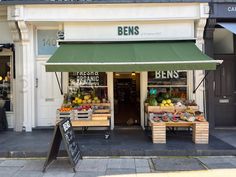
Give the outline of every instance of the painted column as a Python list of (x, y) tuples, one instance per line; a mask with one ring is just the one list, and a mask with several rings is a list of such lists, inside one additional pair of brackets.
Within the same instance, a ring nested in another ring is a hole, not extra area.
[(113, 72), (107, 72), (107, 80), (108, 94), (108, 98), (110, 102), (111, 106), (111, 128), (113, 131), (114, 127), (114, 89), (113, 76)]
[(147, 72), (140, 72), (140, 104), (141, 124), (142, 128), (145, 129), (144, 122), (144, 115), (145, 117), (144, 113), (145, 115), (144, 108), (144, 104), (145, 100), (147, 97), (147, 88), (148, 76)]
[[(197, 21), (196, 26), (196, 45), (204, 54), (204, 38), (203, 40), (204, 29), (206, 24), (206, 20), (205, 18)], [(193, 95), (193, 96), (198, 106), (199, 104), (200, 111), (206, 112), (205, 111), (205, 81), (203, 81), (199, 87)], [(205, 71), (203, 70), (196, 70), (195, 72), (194, 70), (195, 83), (193, 84), (194, 86), (193, 90), (194, 89), (197, 87), (205, 76)]]
[[(16, 62), (16, 74), (15, 95), (15, 116), (16, 114), (15, 129), (16, 131), (20, 131), (24, 130), (28, 132), (32, 130), (32, 124), (35, 117), (35, 105), (34, 82), (34, 65), (33, 50), (33, 45), (30, 41), (29, 34), (29, 26), (20, 18), (23, 18), (23, 6), (8, 6), (8, 19), (10, 19), (9, 24), (12, 34), (15, 46), (16, 56), (15, 60)], [(32, 43), (32, 38), (31, 41)]]

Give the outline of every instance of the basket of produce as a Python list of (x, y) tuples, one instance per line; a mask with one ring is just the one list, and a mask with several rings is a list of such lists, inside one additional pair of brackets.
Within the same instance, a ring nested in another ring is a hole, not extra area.
[(83, 105), (81, 106), (80, 106), (76, 108), (74, 108), (74, 120), (89, 120), (91, 119), (92, 109), (90, 105)]
[(74, 117), (74, 110), (72, 108), (62, 107), (59, 109), (57, 109), (56, 116), (57, 121), (58, 120), (66, 118), (70, 118), (72, 120)]
[(198, 111), (195, 111), (195, 120), (201, 122), (205, 122), (206, 120), (202, 112)]

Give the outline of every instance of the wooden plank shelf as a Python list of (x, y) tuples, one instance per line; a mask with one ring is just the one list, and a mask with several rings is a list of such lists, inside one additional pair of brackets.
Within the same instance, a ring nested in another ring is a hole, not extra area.
[(192, 122), (178, 121), (180, 122), (154, 122), (151, 118), (149, 121), (149, 126), (151, 126), (152, 132), (152, 139), (153, 143), (162, 143), (160, 144), (166, 143), (166, 127), (192, 127), (193, 131), (192, 135), (192, 139), (195, 144), (208, 144), (209, 142), (209, 124), (207, 121), (201, 122), (196, 121)]

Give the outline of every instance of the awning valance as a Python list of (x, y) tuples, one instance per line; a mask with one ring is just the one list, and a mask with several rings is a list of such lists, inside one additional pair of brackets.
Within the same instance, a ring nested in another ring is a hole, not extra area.
[(222, 61), (214, 60), (201, 52), (194, 43), (189, 41), (169, 42), (155, 42), (127, 42), (105, 43), (62, 43), (56, 51), (46, 63), (46, 72), (78, 72), (82, 71), (103, 72), (111, 71), (115, 72), (149, 71), (164, 70), (212, 70), (216, 69), (216, 65)]

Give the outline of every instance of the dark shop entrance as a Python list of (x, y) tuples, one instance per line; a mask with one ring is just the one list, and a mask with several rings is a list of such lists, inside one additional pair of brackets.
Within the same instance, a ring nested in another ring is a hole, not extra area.
[(131, 72), (120, 72), (118, 73), (114, 73), (114, 118), (115, 126), (131, 126), (140, 125), (140, 75), (139, 73)]

